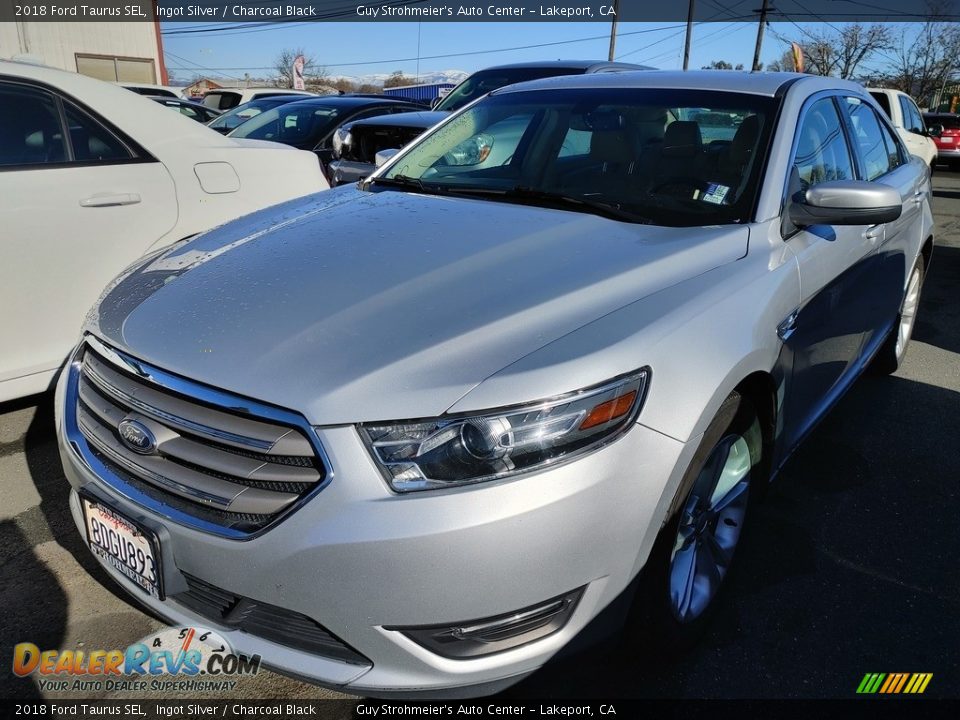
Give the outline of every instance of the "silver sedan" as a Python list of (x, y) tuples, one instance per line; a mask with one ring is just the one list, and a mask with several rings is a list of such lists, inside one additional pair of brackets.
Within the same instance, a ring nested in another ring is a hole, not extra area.
[(711, 72), (620, 73), (548, 79), (501, 89), (453, 115), (397, 154), (365, 182), (277, 206), (222, 226), (131, 268), (104, 292), (58, 389), (58, 431), (75, 520), (95, 556), (127, 591), (173, 624), (214, 628), (234, 649), (287, 672), (362, 694), (422, 691), (432, 696), (488, 693), (531, 673), (603, 618), (622, 620), (642, 650), (672, 652), (693, 642), (711, 617), (753, 502), (805, 436), (866, 368), (894, 372), (904, 360), (933, 243), (928, 168), (908, 154), (888, 120), (861, 86), (827, 77)]

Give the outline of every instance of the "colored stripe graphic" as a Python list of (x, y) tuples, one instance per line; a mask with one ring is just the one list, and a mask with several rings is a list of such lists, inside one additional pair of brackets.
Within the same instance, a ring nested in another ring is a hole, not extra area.
[(856, 694), (923, 694), (932, 679), (933, 673), (866, 673), (857, 688)]

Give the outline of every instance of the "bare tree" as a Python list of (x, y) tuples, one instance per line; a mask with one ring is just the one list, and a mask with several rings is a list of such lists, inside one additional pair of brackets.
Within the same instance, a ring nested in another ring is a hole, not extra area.
[(293, 88), (293, 62), (301, 54), (305, 59), (303, 72), (306, 84), (322, 84), (326, 81), (328, 74), (325, 68), (317, 65), (316, 60), (302, 48), (284, 49), (274, 58), (273, 69), (276, 74), (275, 83), (278, 87)]
[(344, 93), (352, 93), (357, 92), (356, 84), (352, 81), (346, 78), (341, 77), (329, 83), (339, 92)]
[(723, 60), (715, 60), (706, 66), (702, 66), (702, 69), (731, 70), (743, 70), (745, 66), (741, 63), (735, 66), (730, 63)]
[(415, 84), (415, 79), (408, 76), (405, 76), (401, 70), (396, 70), (384, 81), (384, 88), (388, 88)]
[(843, 79), (851, 79), (855, 77), (858, 69), (863, 63), (877, 53), (892, 47), (893, 41), (890, 31), (886, 26), (877, 24), (866, 26), (859, 23), (853, 23), (845, 26), (838, 31), (822, 31), (799, 42), (804, 52), (806, 63), (806, 71), (813, 74), (827, 76), (837, 76)]
[(927, 0), (928, 15), (915, 38), (905, 29), (900, 36), (898, 47), (894, 51), (894, 62), (891, 72), (880, 75), (875, 79), (887, 86), (899, 89), (915, 97), (923, 104), (928, 104), (947, 82), (960, 64), (960, 25), (947, 19), (951, 6), (942, 0)]
[(770, 72), (794, 72), (795, 68), (793, 54), (792, 50), (787, 50), (782, 54), (780, 58), (769, 63), (766, 69)]
[(365, 94), (382, 94), (383, 89), (381, 86), (365, 83), (358, 86), (357, 92)]

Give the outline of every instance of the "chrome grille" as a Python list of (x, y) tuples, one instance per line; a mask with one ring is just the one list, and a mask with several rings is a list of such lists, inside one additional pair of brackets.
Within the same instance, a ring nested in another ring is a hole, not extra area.
[[(76, 366), (76, 426), (94, 455), (118, 477), (152, 499), (208, 523), (248, 533), (258, 531), (294, 507), (302, 496), (324, 483), (325, 467), (301, 428), (236, 410), (254, 404), (239, 398), (231, 407), (219, 407), (156, 383), (149, 373), (137, 374), (111, 358), (124, 357), (102, 345), (99, 353), (89, 346), (85, 348)], [(147, 432), (151, 442), (146, 451), (123, 439), (118, 428), (126, 421)], [(184, 387), (195, 387), (184, 380)]]

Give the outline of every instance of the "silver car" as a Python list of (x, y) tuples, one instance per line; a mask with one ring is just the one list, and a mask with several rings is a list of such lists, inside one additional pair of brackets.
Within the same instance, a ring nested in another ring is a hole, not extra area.
[(543, 80), (502, 89), (457, 113), (398, 154), (361, 186), (348, 186), (251, 214), (142, 262), (117, 279), (95, 307), (58, 390), (58, 431), (76, 525), (108, 572), (140, 602), (172, 623), (214, 628), (236, 648), (286, 672), (356, 693), (480, 694), (494, 691), (541, 667), (598, 618), (626, 620), (636, 646), (648, 652), (690, 644), (711, 617), (753, 500), (814, 426), (868, 366), (890, 373), (903, 362), (933, 244), (928, 168), (910, 156), (870, 96), (859, 85), (826, 77), (710, 72), (619, 73)]

